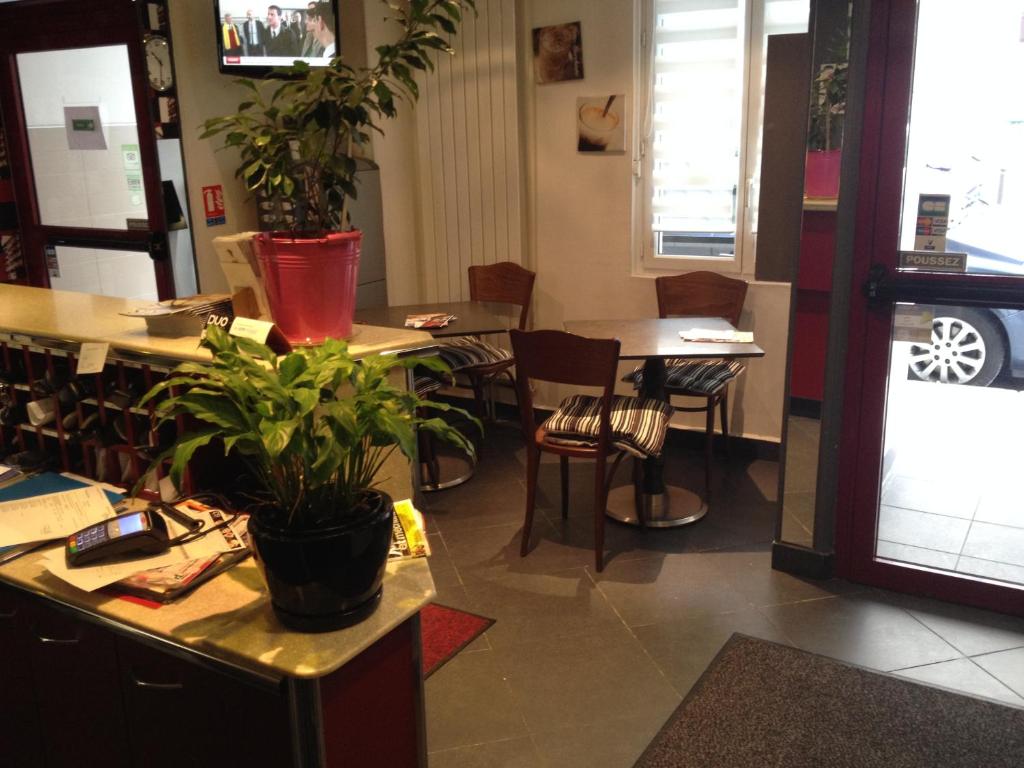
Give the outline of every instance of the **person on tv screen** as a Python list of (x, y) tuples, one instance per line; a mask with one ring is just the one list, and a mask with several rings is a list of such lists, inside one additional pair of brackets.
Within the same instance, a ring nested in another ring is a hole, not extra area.
[(315, 21), (314, 28), (314, 33), (323, 50), (320, 56), (324, 58), (334, 58), (336, 55), (335, 29), (335, 16), (330, 2), (317, 2), (315, 9), (311, 12), (314, 16)]
[(306, 31), (306, 27), (303, 21), (301, 12), (296, 10), (291, 12), (290, 17), (290, 22), (288, 27), (296, 40), (300, 53), (303, 48), (307, 36)]
[(222, 43), (225, 56), (240, 56), (244, 53), (242, 37), (237, 27), (233, 22), (231, 14), (224, 14), (223, 21), (221, 29), (222, 33)]
[(267, 22), (265, 55), (272, 57), (292, 57), (297, 56), (299, 52), (295, 37), (291, 32), (282, 25), (283, 19), (281, 8), (276, 5), (269, 5), (267, 13)]
[(262, 21), (255, 17), (253, 12), (250, 8), (246, 13), (246, 21), (243, 27), (243, 39), (244, 55), (249, 56), (265, 56), (266, 29)]
[(323, 54), (323, 48), (316, 36), (315, 32), (317, 23), (317, 19), (315, 13), (317, 2), (309, 2), (306, 13), (304, 25), (305, 29), (304, 43), (301, 52), (301, 57), (306, 58), (320, 58)]

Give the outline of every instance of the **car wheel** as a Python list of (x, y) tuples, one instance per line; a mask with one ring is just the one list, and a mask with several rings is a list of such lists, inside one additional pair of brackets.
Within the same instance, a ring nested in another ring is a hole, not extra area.
[(987, 386), (994, 380), (1002, 369), (1006, 354), (1003, 334), (992, 317), (981, 311), (965, 307), (935, 307), (931, 344), (912, 343), (908, 377), (926, 381)]

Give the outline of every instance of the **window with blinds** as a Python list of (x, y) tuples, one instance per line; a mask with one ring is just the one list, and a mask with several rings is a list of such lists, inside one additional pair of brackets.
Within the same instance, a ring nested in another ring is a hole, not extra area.
[(742, 253), (753, 251), (763, 83), (765, 36), (773, 33), (806, 31), (809, 0), (646, 0), (641, 36), (642, 68), (640, 147), (646, 204), (643, 219), (644, 262), (650, 265), (664, 259), (701, 259), (726, 271), (743, 271)]

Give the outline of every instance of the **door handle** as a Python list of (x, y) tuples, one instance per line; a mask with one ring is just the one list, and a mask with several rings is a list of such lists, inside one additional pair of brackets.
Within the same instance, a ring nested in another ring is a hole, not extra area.
[(884, 290), (883, 283), (887, 275), (887, 268), (883, 265), (877, 264), (873, 264), (869, 270), (868, 278), (863, 287), (864, 293), (867, 298), (872, 301), (877, 301), (882, 299), (882, 295)]

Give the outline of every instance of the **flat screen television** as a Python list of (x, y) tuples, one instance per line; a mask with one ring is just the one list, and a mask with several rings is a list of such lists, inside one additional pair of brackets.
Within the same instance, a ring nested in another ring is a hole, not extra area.
[(336, 0), (313, 2), (300, 2), (292, 0), (283, 3), (259, 4), (257, 0), (214, 0), (213, 7), (220, 72), (250, 77), (267, 77), (275, 67), (290, 66), (296, 60), (306, 61), (310, 66), (326, 66), (339, 52), (339, 25)]

